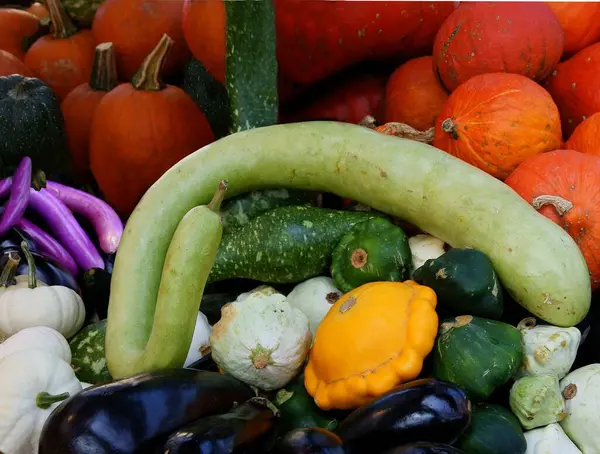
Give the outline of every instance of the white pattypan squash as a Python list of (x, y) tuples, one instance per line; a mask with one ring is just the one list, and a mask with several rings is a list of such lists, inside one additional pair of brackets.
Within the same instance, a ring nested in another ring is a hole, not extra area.
[(197, 318), (192, 340), (184, 365), (185, 368), (197, 361), (210, 352), (210, 347), (209, 338), (211, 330), (211, 327), (206, 316), (202, 312), (198, 312)]
[(408, 239), (409, 246), (412, 256), (413, 270), (415, 270), (423, 265), (428, 259), (436, 259), (445, 253), (445, 243), (441, 240), (430, 235), (424, 234), (418, 234)]
[(302, 311), (307, 317), (310, 324), (310, 328), (313, 338), (317, 328), (331, 307), (343, 294), (340, 290), (336, 288), (334, 280), (332, 278), (324, 276), (319, 276), (307, 280), (295, 286), (286, 299), (290, 305)]
[(524, 432), (524, 436), (526, 440), (527, 446), (525, 454), (583, 454), (566, 435), (559, 424), (554, 423), (547, 426)]
[(54, 329), (44, 326), (36, 326), (21, 330), (7, 339), (4, 343), (0, 344), (0, 359), (14, 352), (23, 350), (34, 349), (40, 349), (59, 357), (69, 364), (71, 363), (71, 352), (69, 344), (63, 335)]
[(0, 360), (0, 452), (7, 454), (38, 454), (39, 439), (44, 423), (54, 408), (63, 400), (81, 391), (82, 387), (69, 364), (58, 357), (50, 354), (46, 351), (37, 349), (29, 349), (15, 352)]
[(521, 333), (524, 350), (524, 359), (522, 367), (518, 373), (517, 377), (553, 374), (562, 379), (570, 370), (575, 360), (581, 339), (581, 333), (578, 328), (574, 327), (565, 328), (548, 325), (535, 326), (535, 318), (526, 318), (519, 323), (518, 328)]
[(260, 290), (246, 296), (243, 300), (226, 304), (221, 311), (221, 319), (213, 326), (210, 337), (212, 357), (221, 369), (241, 381), (266, 391), (282, 388), (286, 384), (295, 376), (304, 363), (312, 339), (307, 318), (300, 310), (291, 307), (284, 295), (278, 293), (266, 294)]
[(282, 294), (272, 287), (267, 285), (261, 285), (250, 291), (242, 293), (237, 297), (235, 301), (240, 302), (238, 301), (243, 301), (251, 295), (255, 298), (265, 296), (269, 296), (275, 294)]

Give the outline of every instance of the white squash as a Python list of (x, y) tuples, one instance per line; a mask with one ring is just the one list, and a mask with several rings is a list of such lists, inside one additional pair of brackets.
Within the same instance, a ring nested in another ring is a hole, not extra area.
[(424, 234), (418, 234), (408, 239), (409, 247), (411, 251), (412, 257), (413, 270), (415, 270), (423, 265), (428, 259), (436, 259), (445, 253), (445, 243), (441, 240), (430, 235)]
[(524, 359), (523, 364), (517, 376), (555, 374), (560, 380), (569, 372), (575, 360), (581, 339), (581, 333), (577, 327), (566, 328), (549, 325), (535, 326), (535, 318), (527, 318), (519, 323), (518, 328), (521, 333), (524, 350)]
[(324, 276), (319, 276), (307, 280), (295, 286), (292, 291), (288, 294), (286, 299), (291, 306), (296, 308), (303, 312), (308, 318), (313, 338), (317, 328), (331, 307), (343, 294), (340, 290), (336, 288), (334, 280), (332, 278)]
[(8, 454), (38, 454), (39, 437), (45, 421), (55, 407), (63, 400), (81, 391), (82, 387), (69, 364), (58, 357), (50, 354), (46, 351), (37, 349), (31, 349), (14, 352), (0, 361), (0, 452)]
[(185, 368), (197, 361), (210, 352), (210, 345), (209, 340), (211, 329), (211, 327), (206, 316), (202, 312), (198, 312), (197, 318), (192, 340), (184, 365)]
[(600, 453), (600, 364), (591, 364), (570, 372), (559, 384), (566, 402), (565, 408), (567, 416), (560, 423), (567, 436), (573, 441), (584, 454), (595, 454)]
[(238, 301), (243, 301), (251, 295), (255, 298), (262, 296), (267, 296), (275, 294), (282, 294), (272, 287), (267, 285), (260, 285), (252, 290), (241, 294), (237, 297), (235, 301), (240, 302)]
[(4, 343), (0, 344), (0, 359), (8, 355), (17, 351), (32, 349), (40, 349), (59, 357), (69, 364), (71, 363), (71, 352), (70, 347), (64, 336), (53, 328), (42, 326), (36, 326), (21, 330), (7, 339)]
[(558, 422), (566, 417), (565, 406), (565, 402), (560, 390), (558, 378), (552, 374), (532, 376), (526, 376), (516, 381), (511, 388), (509, 398), (510, 409), (519, 420), (522, 426), (526, 429), (532, 429), (545, 426), (549, 424)]
[(213, 326), (210, 337), (212, 357), (221, 369), (241, 381), (266, 391), (282, 388), (296, 375), (303, 364), (309, 349), (312, 338), (307, 317), (299, 310), (290, 306), (284, 295), (277, 293), (267, 295), (260, 290), (247, 296), (243, 300), (226, 304), (221, 311), (221, 319)]
[(527, 446), (525, 454), (583, 454), (576, 446), (566, 435), (559, 424), (554, 423), (547, 426), (524, 432), (524, 436), (526, 440)]

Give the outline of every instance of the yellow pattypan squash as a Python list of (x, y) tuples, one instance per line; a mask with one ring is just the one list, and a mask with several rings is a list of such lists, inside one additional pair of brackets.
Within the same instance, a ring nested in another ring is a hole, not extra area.
[(322, 410), (356, 408), (385, 393), (401, 383), (415, 379), (421, 371), (424, 359), (433, 348), (438, 328), (438, 317), (436, 312), (437, 296), (431, 288), (419, 285), (412, 281), (404, 282), (374, 282), (363, 285), (346, 294), (333, 305), (317, 329), (305, 372), (305, 387)]

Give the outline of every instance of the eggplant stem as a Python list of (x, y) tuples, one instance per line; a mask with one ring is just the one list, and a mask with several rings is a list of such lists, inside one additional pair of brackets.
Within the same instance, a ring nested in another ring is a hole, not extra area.
[(22, 241), (20, 246), (26, 258), (28, 264), (29, 272), (28, 274), (29, 288), (34, 290), (37, 286), (37, 278), (35, 261), (27, 245), (27, 241)]
[(11, 251), (8, 255), (8, 260), (0, 275), (0, 284), (3, 288), (12, 285), (17, 266), (19, 265), (21, 259), (20, 259), (19, 255)]
[(36, 406), (41, 409), (47, 409), (51, 407), (55, 403), (61, 402), (71, 396), (68, 392), (56, 395), (52, 395), (46, 392), (39, 392), (36, 397)]

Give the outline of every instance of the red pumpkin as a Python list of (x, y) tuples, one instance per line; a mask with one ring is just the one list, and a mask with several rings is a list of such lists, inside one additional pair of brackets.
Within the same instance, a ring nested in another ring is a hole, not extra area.
[(184, 157), (214, 140), (213, 133), (205, 116), (188, 95), (176, 86), (162, 84), (159, 79), (160, 70), (169, 50), (175, 43), (165, 34), (157, 46), (148, 56), (130, 83), (121, 84), (104, 96), (96, 108), (92, 122), (90, 137), (90, 158), (91, 170), (107, 201), (123, 216), (129, 215), (146, 190), (167, 170)]
[(571, 150), (557, 150), (535, 156), (522, 163), (504, 182), (542, 214), (566, 230), (575, 241), (582, 252), (590, 272), (591, 284), (594, 290), (600, 288), (600, 193), (598, 189), (600, 182), (600, 157)]
[(49, 12), (47, 8), (41, 3), (37, 2), (35, 2), (28, 7), (26, 11), (34, 15), (40, 19), (50, 18), (49, 17)]
[(600, 112), (591, 116), (578, 125), (573, 132), (566, 143), (565, 148), (578, 151), (587, 154), (600, 155)]
[(418, 130), (424, 131), (434, 126), (437, 118), (447, 98), (448, 94), (436, 77), (432, 68), (433, 64), (432, 57), (425, 56), (408, 61), (396, 69), (387, 82), (385, 100), (385, 122), (397, 122), (406, 124)]
[(0, 76), (6, 76), (14, 74), (19, 74), (28, 77), (35, 77), (34, 73), (20, 60), (13, 55), (6, 51), (0, 49)]
[(12, 54), (20, 60), (24, 59), (27, 48), (26, 44), (29, 38), (37, 34), (40, 28), (40, 23), (39, 18), (32, 14), (21, 10), (9, 8), (0, 8), (0, 50), (4, 50)]
[[(110, 42), (114, 44), (116, 51), (118, 73), (125, 80), (130, 80), (139, 68), (144, 60), (165, 33), (174, 40), (173, 48), (165, 62), (163, 72), (164, 76), (171, 75), (181, 69), (190, 56), (183, 34), (182, 25), (182, 16), (183, 0), (148, 1), (144, 0), (104, 0), (96, 12), (92, 26), (92, 30), (97, 43)], [(213, 3), (204, 0), (197, 3)]]
[(567, 139), (577, 126), (588, 117), (600, 111), (600, 42), (586, 48), (567, 60), (559, 64), (547, 81), (545, 86), (552, 96), (560, 111), (564, 135)]
[(558, 18), (564, 32), (565, 40), (563, 55), (569, 56), (574, 54), (594, 43), (600, 41), (600, 2), (546, 2)]
[(434, 69), (444, 86), (451, 91), (470, 78), (479, 74), (498, 72), (504, 72), (520, 74), (538, 81), (544, 80), (551, 72), (559, 61), (563, 51), (564, 41), (564, 34), (557, 18), (545, 3), (479, 2), (461, 3), (442, 25), (436, 36), (433, 49)]
[(491, 73), (473, 77), (459, 87), (450, 95), (437, 120), (433, 145), (475, 166), (500, 179), (504, 179), (522, 162), (533, 155), (557, 149), (561, 143), (561, 128), (558, 110), (549, 94), (540, 86), (525, 76), (506, 73)]

